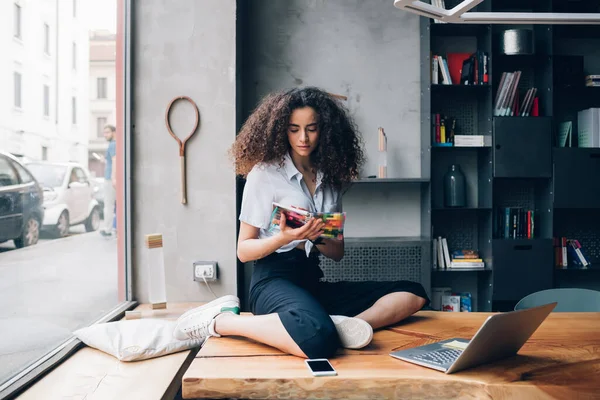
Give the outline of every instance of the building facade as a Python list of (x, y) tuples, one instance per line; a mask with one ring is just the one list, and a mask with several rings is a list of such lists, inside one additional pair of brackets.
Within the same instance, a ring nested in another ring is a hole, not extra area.
[(0, 149), (28, 159), (56, 161), (75, 161), (87, 165), (89, 137), (88, 133), (89, 105), (88, 87), (89, 83), (89, 43), (88, 27), (77, 0), (9, 0), (0, 2), (0, 19), (1, 23), (0, 48), (7, 49), (0, 61), (0, 87), (5, 88), (4, 95), (0, 97)]
[(89, 38), (90, 53), (89, 70), (89, 126), (89, 170), (97, 176), (103, 176), (104, 165), (101, 160), (105, 153), (108, 145), (103, 136), (103, 129), (107, 124), (116, 125), (116, 34), (106, 31), (92, 31)]

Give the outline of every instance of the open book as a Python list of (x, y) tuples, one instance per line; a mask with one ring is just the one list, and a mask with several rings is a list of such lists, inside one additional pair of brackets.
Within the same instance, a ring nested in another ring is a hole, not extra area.
[(297, 228), (302, 226), (308, 222), (311, 218), (319, 218), (323, 220), (325, 224), (323, 228), (324, 232), (320, 237), (336, 239), (340, 240), (343, 239), (343, 232), (346, 215), (346, 212), (323, 213), (325, 212), (311, 212), (290, 206), (288, 207), (277, 203), (273, 203), (273, 208), (269, 230), (274, 231), (279, 230), (279, 222), (282, 211), (286, 217), (286, 225), (293, 228)]

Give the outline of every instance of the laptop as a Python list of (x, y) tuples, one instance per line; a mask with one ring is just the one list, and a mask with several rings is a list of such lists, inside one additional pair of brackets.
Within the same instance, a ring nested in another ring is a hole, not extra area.
[(436, 343), (398, 351), (390, 353), (391, 356), (405, 361), (444, 372), (448, 374), (515, 355), (551, 312), (558, 303), (554, 302), (548, 304), (532, 308), (496, 314), (489, 316), (471, 340), (456, 338), (447, 339)]

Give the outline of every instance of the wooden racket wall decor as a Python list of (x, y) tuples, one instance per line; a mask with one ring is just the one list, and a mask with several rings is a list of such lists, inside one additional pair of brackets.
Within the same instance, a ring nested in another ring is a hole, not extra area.
[[(195, 102), (189, 96), (179, 96), (172, 99), (168, 105), (166, 111), (165, 120), (168, 132), (177, 141), (179, 148), (181, 175), (181, 189), (182, 193), (181, 204), (187, 204), (187, 193), (186, 170), (186, 145), (189, 139), (194, 135), (197, 130), (199, 122), (199, 111)], [(193, 107), (195, 115), (195, 120), (194, 125), (190, 133), (182, 140), (174, 133), (171, 127), (169, 116), (173, 104), (179, 100), (184, 100), (190, 103)]]

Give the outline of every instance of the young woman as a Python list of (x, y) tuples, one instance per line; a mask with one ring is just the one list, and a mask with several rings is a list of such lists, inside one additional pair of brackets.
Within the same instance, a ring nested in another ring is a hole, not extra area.
[(237, 173), (246, 177), (240, 215), (240, 229), (237, 254), (242, 262), (255, 261), (249, 298), (252, 316), (239, 316), (239, 300), (234, 296), (225, 296), (184, 314), (178, 321), (175, 336), (181, 339), (226, 335), (244, 336), (300, 357), (316, 358), (332, 356), (340, 345), (349, 348), (360, 348), (369, 344), (375, 329), (395, 323), (411, 315), (430, 302), (421, 284), (407, 281), (389, 282), (346, 282), (330, 283), (319, 281), (323, 274), (319, 266), (319, 254), (337, 261), (344, 256), (344, 240), (320, 238), (323, 226), (320, 220), (314, 219), (302, 227), (294, 229), (287, 226), (282, 214), (279, 232), (269, 230), (274, 201), (285, 206), (295, 206), (315, 212), (342, 212), (342, 190), (357, 177), (363, 161), (362, 144), (354, 123), (343, 106), (329, 94), (316, 88), (309, 87), (271, 94), (265, 98), (245, 123), (232, 148)]

